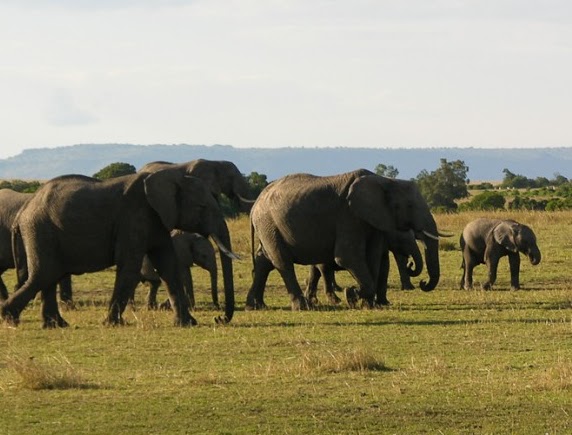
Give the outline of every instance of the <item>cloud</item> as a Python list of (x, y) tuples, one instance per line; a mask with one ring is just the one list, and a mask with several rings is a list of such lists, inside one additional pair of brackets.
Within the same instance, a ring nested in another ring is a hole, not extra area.
[(95, 116), (80, 107), (76, 102), (72, 95), (65, 89), (57, 89), (49, 100), (46, 118), (50, 124), (61, 127), (86, 125), (95, 123), (99, 120)]

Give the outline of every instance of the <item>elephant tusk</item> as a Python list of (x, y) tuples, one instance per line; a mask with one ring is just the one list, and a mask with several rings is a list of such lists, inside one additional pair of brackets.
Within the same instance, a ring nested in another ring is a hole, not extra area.
[(454, 234), (450, 234), (444, 233), (439, 231), (438, 233), (439, 237), (453, 237)]
[(236, 194), (240, 201), (247, 204), (254, 204), (256, 200), (248, 199), (244, 197), (239, 194)]
[(229, 250), (220, 240), (215, 234), (211, 234), (211, 237), (221, 252), (225, 254), (228, 257), (234, 260), (240, 260), (240, 257), (236, 254)]
[(438, 241), (439, 239), (439, 237), (426, 231), (427, 230), (424, 230), (422, 231), (424, 235), (430, 238)]

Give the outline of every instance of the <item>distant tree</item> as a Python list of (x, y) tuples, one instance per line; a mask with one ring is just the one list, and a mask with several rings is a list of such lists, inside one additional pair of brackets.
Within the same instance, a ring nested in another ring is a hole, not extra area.
[(569, 182), (569, 180), (565, 177), (558, 173), (555, 173), (554, 175), (554, 179), (552, 180), (550, 184), (555, 186), (559, 186), (565, 184)]
[(267, 180), (267, 176), (265, 174), (261, 174), (253, 171), (253, 172), (245, 177), (250, 187), (251, 193), (253, 198), (256, 198), (265, 187), (269, 184)]
[(29, 181), (19, 180), (14, 180), (8, 181), (6, 180), (0, 181), (0, 189), (8, 188), (18, 192), (27, 193), (34, 193), (42, 184), (38, 181)]
[(93, 175), (93, 177), (98, 179), (103, 180), (136, 173), (136, 169), (133, 165), (126, 163), (117, 162), (109, 165), (101, 169), (100, 171)]
[(453, 211), (457, 209), (456, 200), (469, 196), (467, 185), (469, 181), (467, 177), (468, 168), (463, 161), (457, 160), (449, 163), (446, 159), (442, 158), (438, 169), (430, 173), (426, 170), (421, 171), (416, 178), (417, 183), (422, 194), (432, 209), (442, 209), (448, 211)]
[(399, 172), (395, 167), (391, 165), (387, 165), (380, 163), (375, 168), (374, 172), (378, 175), (383, 176), (389, 178), (397, 178)]
[(503, 210), (505, 207), (505, 197), (501, 193), (493, 191), (486, 191), (474, 196), (471, 200), (465, 203), (461, 204), (460, 210), (483, 210), (487, 211), (496, 210)]

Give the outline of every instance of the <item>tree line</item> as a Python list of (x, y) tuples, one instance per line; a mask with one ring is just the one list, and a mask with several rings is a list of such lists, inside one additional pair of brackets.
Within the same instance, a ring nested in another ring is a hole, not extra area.
[[(544, 210), (548, 211), (572, 209), (572, 181), (559, 174), (554, 174), (554, 178), (539, 177), (532, 179), (520, 174), (516, 174), (505, 168), (502, 181), (495, 185), (489, 182), (471, 185), (468, 176), (469, 168), (463, 160), (448, 161), (442, 157), (438, 168), (432, 171), (424, 170), (411, 180), (416, 182), (423, 196), (434, 212), (451, 212), (473, 210)], [(132, 164), (117, 162), (106, 166), (92, 176), (102, 180), (135, 173), (136, 169)], [(41, 185), (40, 181), (6, 180), (0, 182), (0, 189), (8, 188), (21, 192), (35, 192)], [(268, 184), (267, 175), (257, 172), (252, 172), (245, 176), (251, 190), (252, 197), (256, 197)], [(399, 170), (392, 165), (380, 163), (373, 168), (376, 174), (391, 178), (398, 178)], [(239, 212), (234, 204), (223, 195), (221, 205), (226, 216), (236, 216)], [(469, 190), (483, 191), (471, 196)]]

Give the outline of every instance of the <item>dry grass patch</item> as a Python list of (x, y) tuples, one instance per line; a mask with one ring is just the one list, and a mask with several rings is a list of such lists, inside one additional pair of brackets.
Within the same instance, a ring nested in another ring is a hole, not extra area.
[(300, 376), (315, 372), (322, 373), (358, 372), (379, 371), (390, 371), (391, 369), (387, 367), (385, 363), (370, 352), (360, 348), (341, 351), (327, 351), (319, 353), (309, 351), (303, 352), (297, 365)]
[(6, 357), (5, 362), (6, 369), (14, 374), (12, 382), (8, 381), (8, 385), (23, 389), (34, 390), (56, 390), (90, 388), (94, 386), (86, 382), (81, 372), (73, 366), (67, 358), (62, 355), (46, 357), (41, 362), (32, 356), (26, 356), (14, 354)]

